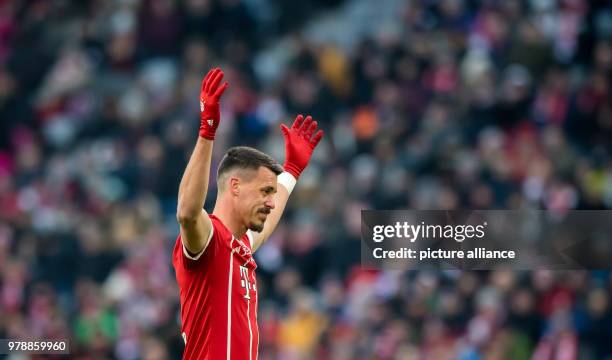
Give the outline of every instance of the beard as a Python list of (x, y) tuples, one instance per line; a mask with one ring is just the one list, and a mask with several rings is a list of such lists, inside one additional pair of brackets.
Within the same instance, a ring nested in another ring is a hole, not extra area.
[(258, 233), (262, 231), (264, 227), (264, 222), (257, 224), (253, 222), (252, 221), (249, 225), (249, 230), (256, 232), (258, 232)]
[[(264, 228), (265, 220), (264, 220), (260, 223), (253, 221), (249, 223), (249, 230), (257, 232), (261, 232)], [(270, 214), (271, 210), (268, 208), (262, 208), (257, 211), (257, 216), (259, 216), (259, 214), (266, 214), (266, 215)]]

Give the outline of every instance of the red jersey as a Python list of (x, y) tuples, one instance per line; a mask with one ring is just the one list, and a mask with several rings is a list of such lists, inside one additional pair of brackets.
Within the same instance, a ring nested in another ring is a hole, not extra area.
[(183, 245), (179, 234), (174, 247), (173, 262), (180, 293), (182, 336), (185, 343), (184, 359), (211, 360), (257, 360), (259, 336), (257, 322), (257, 293), (255, 271), (257, 266), (252, 254), (252, 238), (250, 230), (240, 239), (236, 239), (233, 235), (215, 215), (209, 215), (212, 223), (212, 234), (206, 249), (195, 257), (189, 255)]

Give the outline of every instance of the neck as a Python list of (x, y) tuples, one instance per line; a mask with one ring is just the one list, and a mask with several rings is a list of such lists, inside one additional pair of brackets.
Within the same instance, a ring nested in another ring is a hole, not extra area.
[(213, 210), (213, 215), (220, 219), (223, 224), (229, 229), (235, 238), (241, 239), (248, 229), (243, 225), (239, 219), (239, 217), (232, 207), (229, 199), (223, 199), (222, 197), (218, 197), (215, 206)]

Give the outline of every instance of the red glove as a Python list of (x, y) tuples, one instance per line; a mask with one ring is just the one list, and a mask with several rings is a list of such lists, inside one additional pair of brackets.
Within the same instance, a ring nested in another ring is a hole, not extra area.
[(313, 134), (317, 128), (317, 122), (312, 120), (312, 116), (307, 116), (304, 121), (303, 115), (298, 115), (295, 120), (291, 128), (289, 128), (283, 124), (280, 125), (285, 139), (286, 156), (285, 157), (284, 169), (291, 174), (297, 179), (308, 164), (313, 151), (321, 139), (324, 133), (320, 129), (313, 137)]
[(219, 99), (229, 85), (226, 81), (222, 86), (218, 86), (225, 74), (218, 67), (210, 70), (203, 80), (200, 95), (200, 113), (201, 122), (199, 134), (202, 137), (209, 140), (214, 140), (216, 130), (220, 121)]

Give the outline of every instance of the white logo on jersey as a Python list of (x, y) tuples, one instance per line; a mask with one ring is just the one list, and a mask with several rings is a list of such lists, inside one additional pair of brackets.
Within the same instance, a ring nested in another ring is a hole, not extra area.
[(248, 268), (244, 266), (240, 266), (241, 283), (241, 287), (245, 288), (246, 292), (244, 296), (245, 299), (250, 300), (250, 292), (251, 290), (256, 291), (256, 289), (255, 284), (250, 282), (249, 279), (248, 272)]
[(181, 334), (185, 344), (185, 346), (187, 342), (186, 333), (184, 332)]

